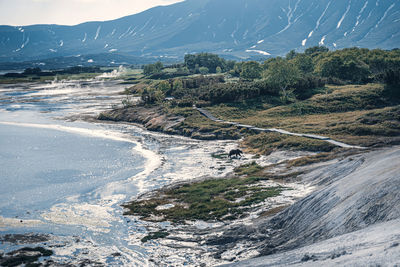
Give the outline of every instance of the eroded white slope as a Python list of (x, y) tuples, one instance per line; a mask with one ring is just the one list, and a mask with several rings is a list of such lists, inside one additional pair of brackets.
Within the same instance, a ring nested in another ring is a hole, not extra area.
[[(259, 246), (260, 253), (268, 256), (239, 263), (233, 266), (280, 266), (285, 265), (330, 266), (335, 265), (366, 266), (371, 265), (392, 266), (400, 262), (400, 147), (392, 147), (349, 158), (318, 168), (302, 177), (303, 182), (310, 183), (321, 188), (299, 201), (270, 220), (253, 225), (250, 230), (240, 229), (244, 236), (252, 236), (256, 240), (262, 240)], [(239, 230), (232, 233), (239, 234)]]
[(266, 266), (366, 266), (396, 266), (400, 261), (400, 219), (378, 224), (358, 231), (333, 238), (308, 246), (287, 252), (253, 259), (230, 265), (233, 266), (249, 267)]

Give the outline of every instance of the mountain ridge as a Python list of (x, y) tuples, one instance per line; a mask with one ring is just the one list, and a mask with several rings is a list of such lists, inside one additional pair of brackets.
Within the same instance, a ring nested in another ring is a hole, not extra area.
[(246, 59), (252, 56), (271, 56), (283, 55), (293, 49), (300, 51), (315, 45), (324, 45), (331, 49), (338, 49), (355, 46), (360, 47), (390, 49), (397, 48), (400, 41), (400, 3), (395, 0), (343, 0), (339, 1), (325, 0), (211, 0), (204, 1), (187, 0), (168, 6), (158, 6), (136, 14), (109, 21), (86, 22), (73, 26), (54, 25), (10, 26), (0, 26), (0, 62), (15, 61), (37, 60), (55, 57), (108, 53), (122, 53), (144, 58), (182, 58), (185, 53), (209, 52), (240, 59)]

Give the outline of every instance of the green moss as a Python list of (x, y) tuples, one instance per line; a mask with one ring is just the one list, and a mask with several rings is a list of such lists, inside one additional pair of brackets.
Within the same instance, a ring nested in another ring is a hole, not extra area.
[(224, 159), (228, 158), (228, 154), (226, 153), (213, 153), (210, 155), (214, 158), (219, 159)]
[(141, 242), (145, 243), (146, 242), (150, 240), (153, 240), (167, 237), (170, 234), (164, 231), (159, 231), (157, 232), (153, 232), (148, 234), (148, 235), (141, 239)]
[(1, 266), (19, 266), (24, 264), (26, 266), (38, 266), (41, 264), (35, 262), (39, 260), (39, 258), (44, 257), (48, 257), (52, 255), (53, 255), (53, 251), (46, 249), (42, 247), (37, 247), (33, 248), (29, 247), (25, 247), (18, 250), (7, 253), (7, 257), (6, 255), (2, 260), (1, 258)]

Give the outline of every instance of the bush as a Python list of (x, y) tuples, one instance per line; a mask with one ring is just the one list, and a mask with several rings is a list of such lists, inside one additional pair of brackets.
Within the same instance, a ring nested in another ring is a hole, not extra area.
[(241, 67), (240, 77), (246, 79), (250, 79), (250, 80), (254, 79), (258, 79), (261, 78), (262, 67), (261, 66), (258, 62), (254, 61), (248, 61), (250, 62), (246, 62), (242, 63), (242, 69)]
[(142, 94), (141, 97), (142, 101), (146, 104), (152, 104), (162, 102), (165, 98), (165, 93), (162, 91), (158, 89), (156, 89), (152, 87), (148, 87), (144, 89)]
[(385, 83), (385, 92), (389, 97), (400, 98), (400, 69), (392, 70), (394, 69), (389, 69), (384, 73), (383, 78), (383, 79)]
[(206, 67), (199, 67), (199, 73), (203, 75), (208, 74), (209, 73), (209, 69)]

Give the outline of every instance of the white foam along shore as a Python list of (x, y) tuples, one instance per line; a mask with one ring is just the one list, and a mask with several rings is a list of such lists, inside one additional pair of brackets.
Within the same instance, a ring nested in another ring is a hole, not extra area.
[[(159, 155), (151, 150), (147, 150), (141, 143), (130, 136), (116, 131), (97, 129), (91, 129), (52, 124), (39, 124), (11, 122), (0, 122), (0, 125), (8, 125), (12, 126), (34, 128), (54, 130), (64, 132), (90, 137), (106, 139), (121, 142), (125, 142), (134, 145), (132, 149), (134, 155), (138, 153), (144, 157), (146, 161), (144, 165), (144, 170), (125, 181), (119, 181), (110, 183), (101, 188), (97, 189), (96, 193), (100, 195), (101, 199), (98, 199), (97, 203), (77, 203), (73, 200), (72, 203), (64, 203), (53, 206), (50, 211), (42, 214), (42, 218), (47, 221), (59, 224), (81, 225), (95, 231), (108, 232), (109, 222), (116, 219), (111, 217), (112, 209), (111, 207), (117, 203), (126, 200), (126, 196), (122, 196), (114, 193), (117, 189), (127, 185), (127, 183), (135, 183), (135, 186), (139, 187), (139, 191), (145, 191), (145, 179), (149, 174), (160, 166), (161, 162)], [(42, 223), (37, 220), (30, 222), (20, 223), (20, 220), (12, 220), (8, 218), (1, 218), (1, 222), (0, 226), (18, 227)]]

